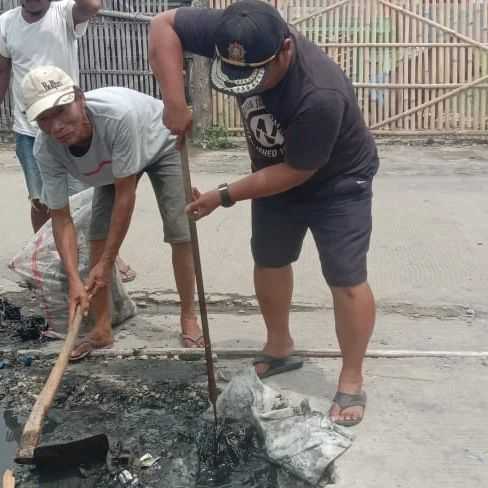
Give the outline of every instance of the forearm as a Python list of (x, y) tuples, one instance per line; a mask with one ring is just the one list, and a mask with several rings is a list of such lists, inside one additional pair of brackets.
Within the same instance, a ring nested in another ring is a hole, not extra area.
[(160, 85), (162, 98), (166, 106), (179, 106), (186, 105), (183, 74), (183, 48), (179, 38), (173, 27), (174, 18), (175, 12), (167, 12), (157, 16), (152, 20), (149, 35), (149, 61), (154, 74)]
[(79, 277), (78, 262), (77, 236), (75, 227), (71, 217), (57, 217), (54, 213), (52, 217), (53, 232), (57, 250), (62, 260), (67, 276), (70, 281)]
[(116, 193), (109, 231), (104, 251), (101, 258), (103, 261), (111, 267), (115, 262), (117, 256), (121, 245), (127, 233), (131, 219), (135, 204), (135, 193), (124, 193), (117, 195), (117, 191)]
[(301, 171), (293, 169), (285, 163), (280, 163), (257, 171), (229, 185), (229, 193), (232, 201), (237, 201), (260, 198), (270, 196), (284, 192), (303, 183), (313, 175), (314, 171)]
[(102, 6), (102, 0), (74, 0), (75, 4), (73, 10), (73, 18), (75, 25), (85, 22), (91, 18), (95, 16)]

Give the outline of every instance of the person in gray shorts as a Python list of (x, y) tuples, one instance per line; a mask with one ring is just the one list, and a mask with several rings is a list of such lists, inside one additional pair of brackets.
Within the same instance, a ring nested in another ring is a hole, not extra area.
[[(203, 340), (194, 309), (194, 273), (188, 221), (184, 212), (185, 202), (179, 155), (175, 146), (175, 139), (162, 124), (163, 103), (154, 98), (126, 88), (108, 87), (83, 93), (66, 73), (57, 67), (43, 66), (31, 70), (24, 79), (22, 87), (27, 116), (38, 123), (41, 130), (36, 138), (34, 149), (44, 183), (46, 201), (52, 216), (54, 237), (69, 280), (70, 306), (71, 318), (78, 304), (86, 314), (90, 306), (95, 316), (95, 326), (88, 336), (79, 343), (72, 353), (72, 360), (82, 359), (95, 348), (105, 347), (113, 343), (109, 297), (112, 270), (120, 247), (126, 235), (134, 208), (137, 183), (143, 173), (147, 173), (151, 181), (163, 220), (164, 240), (171, 244), (176, 284), (181, 300), (181, 322), (183, 345), (187, 347), (202, 346)], [(76, 251), (76, 230), (71, 219), (67, 183), (68, 174), (95, 189), (90, 233), (91, 247), (91, 270), (84, 284), (79, 275)]]

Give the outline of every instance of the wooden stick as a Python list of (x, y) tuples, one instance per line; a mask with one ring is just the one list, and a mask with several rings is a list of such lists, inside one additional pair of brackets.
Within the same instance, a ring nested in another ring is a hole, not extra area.
[(73, 322), (69, 326), (69, 330), (56, 362), (50, 373), (48, 378), (32, 409), (31, 413), (24, 427), (17, 455), (17, 459), (32, 459), (34, 456), (34, 451), (39, 442), (43, 420), (52, 403), (59, 386), (65, 370), (68, 364), (69, 357), (73, 349), (78, 336), (82, 320), (82, 313), (80, 307), (77, 307)]
[(365, 47), (375, 47), (379, 48), (388, 47), (404, 48), (409, 47), (420, 47), (424, 48), (441, 47), (465, 47), (463, 48), (471, 47), (471, 43), (457, 43), (435, 42), (431, 43), (418, 41), (413, 41), (411, 42), (366, 42), (362, 43), (354, 42), (346, 42), (342, 43), (338, 42), (327, 42), (317, 43), (317, 46), (322, 48), (335, 47), (350, 47), (354, 48)]
[[(364, 88), (369, 88), (373, 89), (378, 88), (401, 89), (407, 88), (426, 89), (438, 89), (459, 88), (465, 85), (462, 83), (414, 83), (410, 84), (400, 83), (353, 83), (353, 87)], [(486, 89), (488, 86), (487, 84), (483, 85), (480, 84), (473, 87), (473, 89)]]
[(383, 4), (402, 13), (407, 16), (419, 20), (439, 29), (470, 44), (486, 51), (488, 51), (488, 45), (476, 41), (469, 37), (465, 36), (454, 30), (449, 28), (442, 24), (432, 21), (426, 17), (416, 14), (412, 12), (386, 0), (376, 0)]
[[(475, 103), (473, 107), (473, 102), (477, 102), (476, 96), (478, 92), (468, 93), (466, 95), (466, 115), (463, 119), (463, 123), (460, 129), (474, 129), (478, 126), (477, 121), (479, 114), (479, 104)], [(473, 28), (475, 24), (474, 19), (474, 2), (463, 0), (462, 6), (466, 12), (467, 32), (470, 37), (474, 38), (476, 34)], [(477, 73), (474, 69), (476, 65), (476, 60), (479, 54), (478, 49), (475, 50), (471, 49), (466, 49), (467, 61), (468, 68), (466, 71), (467, 77), (465, 81), (471, 81), (473, 78), (473, 73), (476, 73), (475, 78), (480, 72), (478, 67)]]
[[(203, 279), (197, 229), (195, 220), (190, 217), (188, 220), (190, 229), (193, 261), (194, 265), (197, 288), (204, 341), (208, 381), (209, 398), (214, 408), (215, 414), (217, 395), (211, 341), (210, 337)], [(187, 204), (192, 202), (192, 188), (189, 164), (188, 151), (186, 141), (183, 141), (181, 149), (181, 156), (183, 180)]]
[[(416, 67), (419, 61), (419, 53), (417, 50), (412, 56), (410, 62), (409, 82), (413, 84), (418, 81)], [(416, 40), (417, 30), (416, 28), (417, 24), (413, 19), (410, 26), (409, 35), (411, 40)], [(414, 89), (409, 89), (409, 107), (416, 107), (416, 93)], [(416, 119), (414, 115), (410, 118), (410, 128), (418, 128), (416, 123)], [(417, 3), (413, 0), (410, 0), (410, 5)]]
[[(431, 64), (432, 68), (430, 70), (430, 83), (435, 84), (437, 82), (438, 71), (436, 67), (438, 65), (437, 60), (439, 56), (440, 51), (438, 46), (434, 46), (431, 51)], [(430, 108), (430, 117), (429, 130), (435, 130), (438, 110), (438, 106), (435, 105)], [(439, 0), (432, 0), (430, 9), (434, 22), (437, 18), (437, 13), (438, 9), (437, 2)], [(432, 28), (428, 31), (431, 35), (431, 39), (434, 44), (437, 40), (437, 29)], [(429, 98), (427, 101), (437, 96), (437, 90), (432, 90)]]
[[(408, 53), (406, 49), (401, 49), (398, 60), (399, 62), (395, 67), (398, 74), (398, 83), (408, 87), (408, 77), (405, 76), (405, 68), (408, 64)], [(397, 28), (398, 32), (397, 36), (401, 44), (402, 43), (409, 43), (409, 37), (405, 36), (405, 29), (404, 25), (405, 19), (405, 15), (399, 15), (399, 11), (393, 10), (397, 16)], [(393, 113), (402, 112), (408, 108), (405, 104), (405, 94), (408, 94), (408, 89), (406, 88), (401, 90), (397, 98), (397, 105)], [(399, 119), (398, 123), (394, 127), (402, 129), (408, 128), (405, 124), (405, 120)], [(387, 121), (391, 116), (386, 119)]]
[[(473, 103), (472, 110), (474, 119), (472, 124), (471, 129), (481, 129), (481, 92), (477, 91), (473, 93)], [(478, 19), (482, 18), (481, 6), (481, 2), (477, 2), (476, 7), (474, 13), (473, 26), (473, 37), (481, 42), (481, 22), (475, 22), (474, 19)], [(473, 69), (476, 74), (481, 72), (481, 54), (479, 50), (476, 50), (474, 54), (474, 65)], [(470, 8), (474, 8), (474, 4), (471, 4)]]
[[(440, 48), (439, 58), (436, 71), (437, 72), (438, 80), (441, 84), (444, 82), (448, 82), (448, 79), (445, 79), (445, 67), (448, 48)], [(437, 107), (437, 124), (436, 129), (442, 129), (447, 130), (446, 121), (447, 117), (446, 116), (445, 105), (442, 103), (433, 105)], [(437, 13), (438, 15), (435, 21), (441, 24), (444, 24), (446, 16), (446, 0), (439, 0), (438, 10)], [(434, 29), (434, 36), (441, 40), (445, 40), (445, 32)], [(444, 94), (444, 90), (438, 90), (434, 99)]]
[(310, 14), (291, 22), (291, 25), (296, 26), (309, 20), (312, 19), (317, 16), (325, 13), (335, 9), (351, 1), (352, 0), (342, 0), (342, 1), (318, 10)]
[[(448, 81), (455, 83), (459, 82), (464, 83), (465, 81), (464, 72), (466, 68), (465, 61), (465, 52), (464, 48), (452, 48), (449, 50), (452, 54), (450, 63), (448, 59), (448, 69), (451, 77)], [(461, 96), (452, 98), (449, 106), (450, 110), (447, 113), (454, 113), (453, 128), (461, 129), (462, 125), (459, 119), (463, 119), (465, 116), (464, 98), (461, 93)], [(460, 26), (458, 21), (459, 17), (459, 3), (463, 0), (459, 0), (452, 3), (449, 10), (452, 12), (452, 18), (450, 23), (455, 31), (466, 32), (464, 28)]]
[(3, 478), (3, 482), (2, 484), (3, 488), (15, 488), (15, 479), (12, 471), (8, 469), (8, 470), (5, 471)]
[[(380, 13), (381, 17), (377, 19), (383, 21), (381, 40), (387, 42), (390, 40), (391, 32), (390, 25), (391, 27), (390, 10), (388, 7), (381, 5)], [(384, 83), (391, 80), (392, 57), (389, 49), (383, 49), (381, 54), (382, 64), (383, 81)], [(389, 117), (390, 109), (390, 97), (392, 92), (389, 90), (382, 90), (383, 100), (382, 108), (380, 114), (380, 120), (383, 120)]]

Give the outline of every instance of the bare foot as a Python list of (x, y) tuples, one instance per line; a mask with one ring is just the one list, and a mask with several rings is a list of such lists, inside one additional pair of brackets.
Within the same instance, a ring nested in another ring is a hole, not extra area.
[[(272, 344), (268, 342), (263, 348), (262, 353), (273, 357), (274, 358), (283, 358), (288, 356), (293, 353), (294, 349), (294, 344), (292, 339), (284, 344)], [(263, 375), (272, 367), (268, 364), (262, 363), (257, 363), (255, 366), (256, 373), (259, 377)]]
[(181, 338), (184, 348), (200, 348), (205, 346), (201, 328), (200, 327), (197, 317), (195, 315), (189, 316), (181, 315), (180, 319), (181, 329)]

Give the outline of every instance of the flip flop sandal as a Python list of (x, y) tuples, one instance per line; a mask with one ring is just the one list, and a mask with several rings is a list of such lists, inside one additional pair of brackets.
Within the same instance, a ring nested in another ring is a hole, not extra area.
[(121, 276), (121, 279), (123, 283), (127, 283), (133, 281), (137, 276), (136, 272), (129, 266), (127, 266), (127, 269), (123, 271), (119, 268), (118, 269)]
[(84, 345), (84, 351), (79, 354), (75, 355), (71, 354), (68, 362), (78, 362), (82, 360), (88, 356), (96, 349), (103, 349), (112, 347), (112, 344), (105, 346), (97, 347), (95, 343), (89, 339), (83, 339), (77, 343), (74, 349), (78, 349)]
[(87, 339), (85, 339), (80, 341), (75, 345), (74, 350), (77, 350), (83, 347), (83, 351), (81, 353), (77, 354), (71, 353), (69, 358), (69, 362), (77, 362), (82, 360), (91, 354), (94, 348), (93, 342)]
[(346, 420), (335, 420), (334, 423), (341, 426), (346, 427), (351, 427), (356, 425), (360, 423), (364, 416), (366, 405), (367, 399), (366, 392), (362, 392), (358, 394), (350, 394), (337, 391), (332, 402), (336, 404), (341, 408), (341, 412), (347, 408), (358, 406), (363, 408), (363, 413), (361, 417), (356, 419)]
[[(184, 348), (203, 348), (205, 347), (204, 343), (204, 339), (203, 335), (198, 336), (196, 337), (185, 334), (180, 334), (181, 341)], [(184, 343), (189, 341), (192, 345), (188, 346)]]
[(258, 376), (262, 379), (278, 374), (298, 369), (302, 367), (304, 362), (302, 359), (292, 355), (282, 358), (278, 358), (265, 354), (261, 354), (256, 357), (253, 361), (252, 365), (263, 364), (269, 365), (268, 370), (264, 373)]

